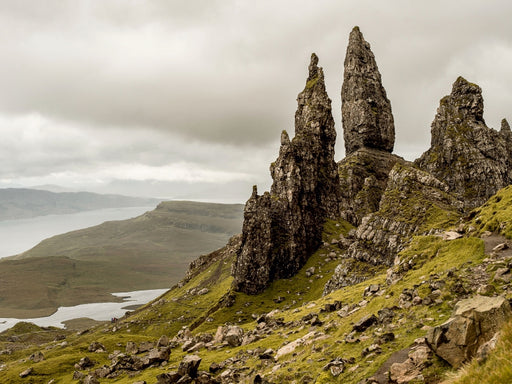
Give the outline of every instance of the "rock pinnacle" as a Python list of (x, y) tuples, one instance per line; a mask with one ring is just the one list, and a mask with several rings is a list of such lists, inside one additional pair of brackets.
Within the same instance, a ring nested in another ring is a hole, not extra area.
[(381, 78), (374, 56), (370, 48), (370, 44), (366, 42), (358, 27), (354, 27), (350, 35), (344, 65), (344, 79), (341, 92), (342, 102), (342, 117), (346, 154), (348, 155), (363, 147), (367, 147), (389, 152), (393, 151), (395, 136), (394, 122), (390, 102), (382, 85)]

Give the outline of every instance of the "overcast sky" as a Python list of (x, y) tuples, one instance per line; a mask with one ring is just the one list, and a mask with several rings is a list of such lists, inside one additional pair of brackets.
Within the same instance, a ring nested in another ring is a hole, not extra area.
[(296, 97), (305, 85), (310, 54), (316, 51), (324, 71), (338, 133), (336, 160), (344, 158), (340, 95), (345, 52), (350, 30), (357, 24), (372, 46), (393, 111), (396, 131), (395, 153), (412, 161), (430, 146), (430, 125), (441, 97), (449, 93), (453, 82), (460, 74), (483, 88), (486, 123), (497, 129), (503, 116), (512, 119), (512, 2), (506, 0), (352, 1), (206, 0), (202, 1), (72, 0), (0, 0), (0, 187), (56, 185), (71, 189), (185, 199), (243, 202), (250, 196), (252, 184), (258, 184), (261, 192), (271, 184), (268, 167), (278, 154), (280, 131), (285, 128), (292, 136)]

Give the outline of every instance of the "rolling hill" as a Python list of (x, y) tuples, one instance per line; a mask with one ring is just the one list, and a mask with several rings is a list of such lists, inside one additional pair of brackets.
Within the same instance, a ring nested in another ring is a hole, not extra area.
[(156, 209), (133, 219), (106, 222), (100, 225), (59, 235), (45, 240), (27, 252), (0, 261), (0, 311), (4, 317), (28, 317), (49, 315), (59, 307), (91, 302), (119, 300), (109, 294), (114, 292), (171, 287), (181, 278), (191, 261), (198, 256), (223, 246), (232, 234), (240, 232), (242, 219), (242, 206), (181, 201), (161, 202)]
[(142, 198), (108, 194), (110, 195), (99, 194), (87, 192), (59, 192), (59, 193), (43, 190), (19, 188), (8, 188), (4, 189), (0, 189), (0, 220), (22, 219), (51, 214), (63, 214), (107, 208), (135, 207), (136, 206), (154, 206), (161, 200), (152, 198)]

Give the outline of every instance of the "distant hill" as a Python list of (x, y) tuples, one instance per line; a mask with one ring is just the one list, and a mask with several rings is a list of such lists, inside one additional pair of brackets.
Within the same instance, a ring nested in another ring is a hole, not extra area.
[(156, 209), (132, 219), (106, 222), (100, 225), (55, 236), (43, 241), (30, 250), (19, 255), (0, 260), (0, 311), (3, 317), (30, 317), (50, 314), (59, 307), (99, 301), (116, 301), (109, 293), (116, 292), (170, 287), (182, 277), (191, 261), (201, 255), (223, 246), (232, 235), (241, 231), (243, 206), (179, 201), (161, 202)]
[(116, 208), (140, 206), (153, 206), (160, 202), (160, 199), (132, 197), (119, 195), (106, 195), (87, 192), (54, 192), (36, 189), (14, 188), (9, 188), (5, 189), (0, 189), (0, 220), (20, 219), (52, 214), (64, 214), (92, 210), (108, 208)]

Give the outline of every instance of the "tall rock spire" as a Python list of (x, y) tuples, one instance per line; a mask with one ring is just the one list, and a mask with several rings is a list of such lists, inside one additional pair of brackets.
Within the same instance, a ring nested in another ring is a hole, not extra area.
[(341, 95), (342, 99), (342, 120), (343, 124), (346, 156), (363, 147), (372, 148), (389, 152), (393, 151), (395, 136), (394, 122), (390, 102), (382, 85), (381, 78), (374, 56), (370, 48), (370, 44), (366, 42), (358, 27), (354, 27), (350, 35), (344, 65), (344, 78)]
[(255, 189), (245, 208), (241, 249), (233, 266), (234, 289), (253, 295), (260, 292), (274, 279), (291, 277), (303, 266), (309, 257), (320, 245), (324, 219), (339, 216), (339, 182), (337, 166), (334, 160), (334, 148), (336, 136), (331, 108), (331, 101), (326, 93), (322, 68), (318, 67), (318, 57), (312, 53), (305, 89), (298, 95), (298, 107), (295, 117), (295, 137), (291, 141), (285, 130), (281, 135), (281, 145), (278, 158), (270, 167), (273, 182), (270, 193), (266, 192), (260, 196)]

